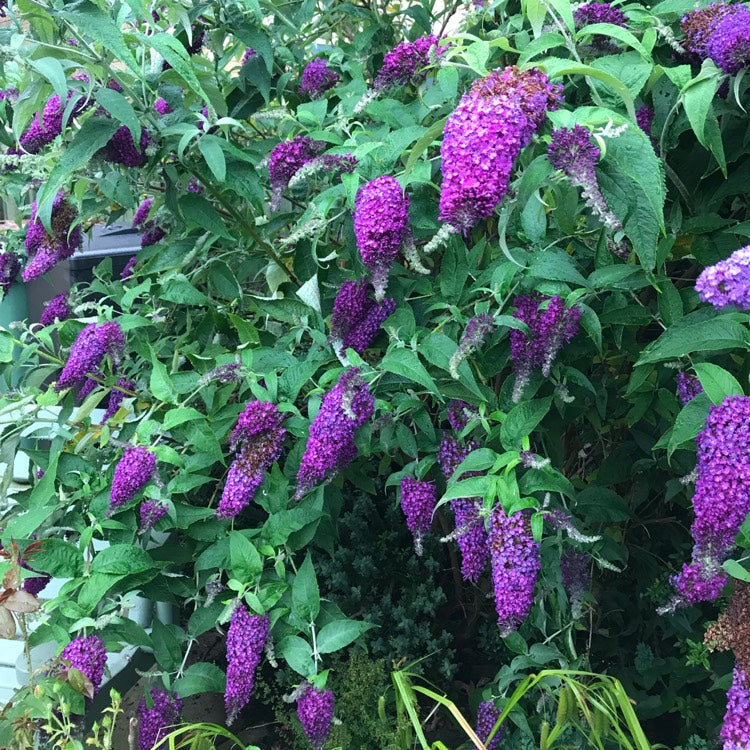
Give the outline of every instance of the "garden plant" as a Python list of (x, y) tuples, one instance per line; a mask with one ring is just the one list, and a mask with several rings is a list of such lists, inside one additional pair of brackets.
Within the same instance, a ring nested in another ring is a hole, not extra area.
[[(0, 258), (1, 301), (66, 269), (96, 225), (132, 224), (142, 246), (121, 272), (109, 257), (85, 280), (50, 295), (43, 313), (0, 328), (0, 637), (23, 641), (27, 682), (0, 711), (0, 748), (322, 748), (744, 750), (750, 748), (750, 299), (749, 119), (750, 7), (740, 3), (654, 2), (323, 0), (15, 0), (3, 3), (0, 30), (0, 196), (17, 210), (16, 226), (4, 225)], [(147, 661), (126, 686), (109, 686), (115, 654), (135, 652)]]

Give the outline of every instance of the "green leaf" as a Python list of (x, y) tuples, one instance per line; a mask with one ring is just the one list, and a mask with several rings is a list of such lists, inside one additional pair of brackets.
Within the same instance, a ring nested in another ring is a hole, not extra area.
[(28, 59), (29, 64), (33, 67), (47, 79), (53, 87), (60, 100), (64, 105), (67, 95), (67, 88), (65, 72), (59, 60), (52, 57), (44, 57), (39, 59)]
[(692, 80), (685, 87), (681, 93), (684, 109), (694, 133), (702, 145), (707, 146), (705, 131), (706, 121), (713, 104), (716, 92), (720, 82), (720, 72), (712, 62), (707, 61), (707, 66)]
[(576, 40), (594, 34), (616, 39), (631, 47), (640, 53), (646, 59), (650, 58), (650, 53), (632, 33), (626, 29), (622, 27), (607, 23), (595, 23), (581, 28), (575, 35)]
[(747, 582), (750, 582), (750, 572), (742, 565), (737, 560), (729, 559), (724, 562), (722, 566), (727, 573), (734, 578), (740, 580)]
[(224, 183), (226, 176), (226, 162), (220, 139), (210, 134), (207, 134), (198, 140), (198, 146), (204, 158), (207, 165), (219, 183)]
[(697, 351), (719, 351), (727, 349), (740, 348), (746, 350), (750, 347), (750, 338), (744, 326), (724, 314), (706, 319), (706, 315), (714, 313), (704, 309), (686, 316), (664, 332), (659, 338), (644, 349), (635, 366), (681, 357)]
[(441, 499), (441, 503), (452, 499), (474, 497), (485, 497), (492, 486), (494, 481), (493, 477), (485, 475), (486, 476), (470, 477), (449, 485)]
[(528, 270), (528, 274), (542, 280), (564, 281), (587, 288), (588, 283), (578, 270), (574, 261), (566, 252), (553, 249), (548, 249), (535, 255), (533, 260)]
[(200, 291), (182, 274), (178, 274), (168, 279), (163, 283), (160, 295), (161, 299), (179, 304), (196, 305), (202, 306), (209, 304), (210, 300), (204, 293)]
[(242, 297), (242, 290), (238, 281), (230, 267), (223, 261), (215, 261), (210, 264), (208, 275), (208, 280), (214, 292), (220, 297), (231, 300), (240, 300)]
[(157, 51), (183, 79), (187, 85), (207, 103), (211, 104), (210, 99), (200, 83), (194, 71), (188, 54), (185, 48), (174, 36), (161, 32), (153, 34), (136, 34), (145, 48), (151, 47)]
[(436, 384), (420, 361), (416, 353), (410, 349), (402, 348), (394, 348), (387, 352), (380, 364), (380, 368), (385, 371), (390, 372), (422, 385), (434, 394), (439, 394), (439, 390)]
[(500, 435), (501, 443), (506, 450), (521, 449), (523, 438), (531, 433), (549, 411), (552, 403), (552, 397), (547, 397), (542, 399), (523, 402), (513, 407), (504, 420), (501, 426)]
[(591, 273), (588, 280), (589, 285), (595, 289), (609, 289), (636, 290), (649, 285), (648, 279), (641, 266), (626, 264), (619, 264), (602, 267)]
[(306, 622), (314, 621), (320, 611), (320, 595), (316, 576), (311, 557), (309, 553), (300, 567), (292, 585), (292, 606), (295, 613), (300, 619)]
[(153, 618), (151, 635), (154, 649), (154, 655), (157, 663), (164, 671), (173, 671), (179, 668), (182, 659), (182, 646), (181, 641), (177, 636), (175, 626), (163, 624), (158, 618)]
[(165, 415), (163, 423), (164, 430), (170, 430), (175, 427), (186, 422), (195, 420), (200, 421), (205, 421), (206, 417), (195, 409), (191, 407), (179, 407), (181, 408), (170, 409)]
[(12, 334), (5, 331), (0, 330), (0, 362), (7, 363), (12, 362), (14, 358), (14, 349), (16, 345), (14, 342)]
[(189, 193), (182, 196), (179, 200), (179, 208), (188, 225), (204, 229), (217, 236), (229, 239), (234, 239), (227, 229), (222, 219), (210, 202), (200, 195)]
[(304, 677), (311, 677), (315, 672), (315, 666), (312, 648), (310, 644), (301, 637), (295, 635), (291, 635), (282, 639), (278, 646), (278, 651), (292, 670)]
[(140, 143), (141, 125), (139, 118), (130, 102), (121, 93), (105, 87), (100, 87), (95, 94), (96, 101), (110, 113), (114, 119), (128, 127), (132, 136), (134, 143)]
[(224, 672), (212, 663), (200, 662), (190, 666), (182, 677), (176, 680), (174, 684), (174, 689), (181, 697), (186, 698), (201, 693), (209, 692), (224, 693), (226, 688), (226, 678)]
[(712, 363), (698, 363), (693, 366), (704, 390), (711, 402), (716, 405), (722, 403), (727, 396), (736, 395), (745, 395), (742, 387), (735, 377), (724, 369)]
[(82, 574), (84, 565), (82, 553), (75, 545), (60, 539), (50, 538), (43, 540), (38, 548), (35, 548), (30, 560), (33, 568), (59, 578), (76, 578)]
[(240, 531), (233, 531), (230, 536), (230, 557), (232, 576), (246, 585), (256, 579), (263, 569), (263, 561), (255, 546)]
[(91, 566), (91, 572), (109, 575), (128, 575), (145, 571), (153, 568), (158, 565), (146, 551), (137, 546), (129, 544), (114, 544), (97, 553), (94, 557)]
[(370, 623), (345, 619), (329, 623), (322, 628), (317, 635), (316, 642), (318, 653), (323, 654), (331, 653), (344, 648), (353, 642), (374, 625)]
[(469, 45), (464, 51), (463, 55), (466, 62), (475, 72), (481, 76), (486, 76), (488, 72), (486, 65), (490, 55), (490, 46), (488, 42), (484, 40), (478, 40)]
[(165, 365), (154, 356), (152, 357), (153, 367), (149, 382), (149, 390), (156, 398), (167, 403), (176, 404), (178, 401), (178, 394), (171, 380)]
[[(677, 416), (667, 439), (667, 454), (671, 457), (675, 450), (686, 443), (693, 440), (705, 426), (710, 406), (710, 400), (704, 392), (689, 401), (682, 409)], [(663, 438), (653, 448), (662, 447)]]
[(49, 219), (53, 200), (58, 191), (74, 172), (81, 167), (88, 165), (95, 153), (105, 146), (119, 126), (117, 121), (96, 118), (92, 118), (86, 121), (62, 154), (38, 196), (39, 212), (40, 219), (49, 227)]

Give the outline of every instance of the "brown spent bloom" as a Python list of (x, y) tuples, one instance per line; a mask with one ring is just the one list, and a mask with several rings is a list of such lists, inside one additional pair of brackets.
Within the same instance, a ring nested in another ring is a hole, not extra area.
[(717, 621), (707, 628), (703, 641), (709, 650), (733, 650), (738, 665), (746, 671), (750, 668), (750, 584), (742, 582), (737, 582), (735, 591), (725, 612), (720, 615)]

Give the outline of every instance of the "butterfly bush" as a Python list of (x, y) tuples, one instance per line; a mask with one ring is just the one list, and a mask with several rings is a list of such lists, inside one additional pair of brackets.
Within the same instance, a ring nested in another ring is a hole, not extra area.
[(746, 246), (735, 251), (726, 259), (704, 269), (696, 281), (695, 287), (702, 301), (711, 305), (720, 310), (729, 306), (733, 306), (743, 310), (750, 310), (750, 246)]
[(440, 44), (439, 38), (433, 34), (416, 39), (412, 42), (406, 41), (400, 43), (392, 50), (385, 55), (383, 63), (375, 78), (374, 87), (375, 91), (382, 91), (394, 86), (421, 83), (427, 76), (426, 68), (432, 63), (431, 54), (435, 60), (442, 56), (448, 47)]
[(96, 635), (80, 636), (73, 639), (61, 652), (60, 659), (70, 663), (70, 667), (78, 670), (92, 683), (94, 694), (98, 691), (103, 679), (106, 662), (106, 649), (104, 643), (100, 637)]
[(479, 221), (489, 218), (508, 192), (512, 170), (522, 148), (526, 146), (545, 120), (548, 111), (556, 109), (560, 101), (560, 86), (550, 84), (545, 74), (533, 68), (523, 71), (515, 67), (508, 67), (476, 81), (447, 120), (441, 147), (441, 166), (443, 178), (440, 197), (440, 219), (459, 231), (466, 232)]
[(332, 689), (320, 690), (311, 684), (307, 683), (297, 701), (297, 714), (304, 732), (310, 743), (312, 750), (322, 750), (327, 740), (332, 728), (335, 699)]
[(154, 475), (156, 471), (156, 457), (153, 452), (143, 446), (132, 446), (127, 448), (116, 465), (110, 493), (110, 509), (114, 511), (127, 503), (135, 497), (140, 490), (144, 488)]
[(486, 750), (499, 750), (505, 727), (503, 723), (488, 744), (487, 738), (494, 727), (501, 714), (501, 710), (496, 707), (493, 701), (483, 700), (479, 705), (477, 713), (476, 732), (479, 737), (485, 744)]
[(723, 750), (744, 750), (750, 746), (750, 679), (745, 671), (740, 667), (735, 667), (731, 686), (727, 696), (727, 708), (721, 731), (721, 738), (724, 742)]
[(0, 254), (0, 288), (3, 292), (3, 295), (6, 295), (16, 280), (21, 269), (21, 262), (19, 257), (15, 252), (5, 251)]
[(168, 728), (178, 723), (184, 702), (180, 697), (161, 689), (152, 689), (149, 694), (151, 706), (149, 707), (145, 697), (141, 699), (138, 708), (138, 716), (139, 722), (138, 733), (139, 750), (152, 750), (153, 746), (169, 732)]
[(102, 150), (102, 158), (106, 161), (122, 165), (126, 167), (143, 167), (147, 162), (148, 158), (145, 151), (153, 139), (147, 129), (142, 125), (137, 145), (128, 126), (123, 125), (117, 129), (110, 140)]
[(312, 99), (316, 99), (322, 96), (325, 92), (334, 87), (340, 78), (339, 74), (330, 68), (326, 59), (318, 57), (310, 61), (304, 69), (300, 80), (299, 93), (308, 96)]
[(713, 2), (703, 8), (699, 8), (689, 12), (682, 18), (680, 26), (685, 37), (684, 46), (696, 61), (701, 61), (709, 57), (708, 46), (718, 25), (724, 19), (742, 10), (743, 6), (739, 4), (732, 4), (721, 2)]
[(407, 526), (413, 537), (415, 551), (418, 556), (422, 556), (423, 548), (423, 539), (429, 531), (432, 523), (432, 517), (437, 500), (436, 489), (434, 482), (416, 480), (409, 477), (403, 477), (401, 484), (401, 506), (407, 521)]
[(68, 319), (71, 315), (71, 311), (65, 294), (61, 294), (54, 297), (45, 307), (40, 317), (40, 324), (45, 326), (54, 324), (56, 320), (62, 322)]
[(272, 210), (277, 210), (280, 202), (282, 193), (293, 176), (306, 164), (321, 154), (326, 147), (325, 143), (302, 136), (296, 136), (294, 139), (277, 144), (271, 152), (268, 164), (269, 176), (272, 189)]
[(99, 324), (92, 323), (87, 325), (78, 335), (71, 348), (69, 356), (55, 385), (55, 390), (60, 391), (66, 388), (82, 386), (89, 375), (98, 373), (106, 355), (110, 356), (116, 367), (124, 351), (125, 341), (121, 328), (117, 322), (108, 322)]
[(679, 372), (676, 377), (677, 381), (678, 395), (682, 405), (686, 404), (698, 395), (704, 390), (698, 378), (690, 373), (684, 372)]
[(470, 319), (462, 335), (458, 346), (449, 363), (449, 372), (454, 379), (459, 379), (459, 375), (458, 370), (462, 362), (474, 353), (484, 342), (486, 338), (496, 327), (493, 316), (487, 313), (482, 313)]

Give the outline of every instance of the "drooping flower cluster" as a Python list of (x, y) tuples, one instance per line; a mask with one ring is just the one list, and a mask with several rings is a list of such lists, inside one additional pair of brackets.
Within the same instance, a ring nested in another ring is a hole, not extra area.
[(328, 66), (328, 62), (325, 58), (319, 57), (310, 61), (306, 66), (301, 76), (299, 88), (299, 93), (308, 96), (312, 99), (317, 99), (324, 93), (336, 85), (340, 78), (339, 74)]
[(136, 264), (137, 264), (137, 256), (131, 256), (128, 260), (121, 273), (120, 278), (121, 281), (126, 281), (133, 277)]
[(119, 409), (126, 395), (124, 391), (119, 389), (125, 389), (131, 391), (135, 391), (135, 382), (124, 378), (119, 378), (115, 384), (116, 387), (111, 390), (106, 410), (102, 418), (102, 424), (106, 423)]
[(144, 534), (156, 525), (157, 522), (167, 514), (168, 508), (167, 504), (151, 499), (146, 499), (141, 504), (139, 508), (139, 514), (140, 520), (139, 529), (139, 533)]
[(586, 203), (607, 227), (614, 231), (622, 230), (622, 225), (618, 217), (614, 215), (607, 205), (599, 187), (596, 170), (600, 152), (586, 128), (576, 124), (572, 129), (564, 128), (558, 129), (553, 132), (547, 155), (555, 169), (561, 170), (573, 185), (580, 188)]
[(165, 230), (160, 226), (156, 225), (147, 229), (141, 237), (141, 248), (149, 247), (158, 243), (166, 236)]
[(27, 226), (25, 246), (29, 260), (21, 276), (26, 283), (43, 275), (59, 262), (72, 256), (82, 243), (82, 234), (80, 225), (73, 226), (78, 217), (75, 208), (67, 199), (63, 192), (58, 192), (53, 201), (50, 223), (52, 234), (47, 233), (37, 212), (37, 203), (33, 201), (31, 217)]
[(150, 450), (143, 446), (131, 446), (126, 449), (115, 468), (110, 494), (110, 511), (113, 511), (132, 500), (141, 489), (151, 480), (156, 470), (156, 457)]
[(61, 294), (54, 297), (45, 307), (40, 317), (40, 324), (44, 326), (52, 325), (57, 319), (61, 322), (66, 320), (71, 316), (71, 311), (65, 294)]
[(24, 578), (22, 585), (22, 590), (35, 596), (37, 596), (41, 593), (51, 580), (51, 575), (45, 573), (41, 573), (30, 566), (27, 562), (21, 561), (21, 566), (28, 571), (40, 574), (33, 577)]
[(322, 750), (331, 731), (332, 727), (335, 701), (333, 691), (329, 689), (321, 690), (308, 683), (304, 690), (297, 700), (297, 714), (303, 729), (313, 750)]
[(737, 664), (745, 670), (750, 669), (750, 584), (740, 581), (736, 581), (733, 595), (725, 612), (721, 614), (716, 622), (707, 628), (703, 641), (710, 651), (717, 650), (732, 650), (734, 654)]
[(477, 714), (476, 733), (485, 745), (488, 750), (499, 750), (501, 740), (505, 727), (504, 723), (494, 735), (491, 741), (487, 744), (487, 738), (494, 727), (502, 712), (496, 706), (493, 701), (488, 701), (484, 700), (479, 705)]
[(734, 538), (750, 510), (750, 396), (729, 396), (719, 405), (711, 406), (705, 427), (696, 438), (697, 450), (697, 477), (693, 503), (695, 518), (691, 528), (694, 544), (692, 559), (672, 581), (678, 594), (675, 604), (692, 603), (715, 599), (721, 592), (728, 578), (721, 566), (734, 545)]
[(151, 137), (146, 128), (142, 126), (138, 146), (134, 142), (132, 134), (128, 126), (123, 125), (117, 129), (107, 144), (100, 152), (105, 161), (122, 165), (128, 167), (140, 167), (145, 165), (147, 161), (146, 149), (151, 141)]
[(742, 6), (738, 4), (732, 4), (721, 2), (714, 2), (703, 8), (699, 8), (688, 13), (681, 19), (681, 29), (685, 37), (684, 46), (696, 62), (701, 62), (709, 56), (708, 45), (718, 24), (725, 18), (739, 11)]
[(141, 699), (138, 707), (139, 727), (139, 750), (152, 750), (153, 746), (168, 733), (167, 728), (176, 724), (179, 720), (183, 703), (180, 697), (161, 689), (152, 689), (150, 693), (151, 707), (149, 708), (145, 697)]
[[(146, 197), (138, 207), (134, 214), (132, 224), (133, 228), (142, 229), (144, 232), (141, 237), (141, 247), (144, 248), (155, 244), (165, 237), (166, 233), (161, 226), (157, 225), (154, 219), (148, 219), (154, 198)], [(133, 265), (134, 267), (136, 258), (132, 258)]]
[(655, 114), (654, 110), (649, 105), (642, 105), (636, 112), (636, 121), (639, 128), (648, 135), (652, 136), (652, 127)]
[[(68, 103), (74, 94), (69, 92), (64, 104), (56, 93), (48, 99), (41, 113), (37, 112), (28, 128), (23, 132), (19, 139), (19, 143), (22, 149), (31, 154), (37, 154), (46, 145), (52, 142), (56, 137), (62, 133), (63, 123), (63, 116)], [(84, 101), (82, 100), (74, 106), (70, 117), (78, 116), (83, 109)]]
[(441, 46), (439, 38), (433, 34), (416, 39), (412, 42), (406, 41), (400, 43), (385, 55), (382, 66), (376, 76), (373, 86), (375, 91), (382, 91), (397, 85), (418, 84), (425, 80), (427, 73), (426, 68), (437, 60), (447, 49), (447, 45)]
[(60, 655), (60, 659), (69, 661), (71, 667), (76, 669), (86, 676), (93, 686), (94, 693), (98, 690), (101, 684), (106, 663), (106, 649), (102, 640), (96, 635), (89, 636), (79, 636), (73, 639), (63, 650)]
[[(613, 6), (608, 2), (590, 2), (578, 7), (573, 13), (576, 31), (593, 24), (605, 23), (622, 27), (626, 27), (626, 17), (620, 9)], [(593, 48), (602, 52), (617, 52), (617, 46), (607, 36), (600, 34), (595, 34), (591, 43)]]
[(164, 116), (173, 112), (173, 107), (162, 97), (160, 97), (155, 100), (154, 107), (155, 111), (160, 115)]
[(408, 477), (403, 477), (401, 484), (401, 506), (406, 518), (408, 530), (412, 533), (416, 555), (421, 556), (423, 549), (422, 540), (429, 532), (432, 521), (432, 517), (437, 500), (435, 482), (421, 481)]
[(283, 425), (283, 417), (274, 403), (260, 401), (251, 401), (239, 417), (231, 437), (231, 447), (236, 452), (236, 456), (230, 467), (220, 502), (217, 509), (217, 516), (221, 518), (234, 518), (248, 505), (255, 495), (263, 480), (264, 474), (280, 456), (286, 431)]
[(581, 313), (581, 309), (575, 306), (566, 308), (565, 302), (560, 296), (550, 297), (535, 292), (529, 295), (521, 295), (513, 301), (516, 308), (512, 316), (529, 326), (529, 334), (517, 329), (511, 329), (510, 334), (511, 355), (516, 375), (513, 396), (515, 402), (519, 401), (534, 369), (540, 368), (544, 377), (548, 377), (552, 366), (564, 343), (569, 343), (578, 332)]
[[(450, 500), (450, 504), (455, 516), (455, 535), (461, 554), (461, 571), (464, 579), (473, 583), (477, 582), (486, 568), (489, 557), (488, 539), (484, 521), (480, 514), (481, 504), (479, 500), (464, 498)], [(478, 443), (471, 441), (465, 445), (460, 443), (454, 437), (444, 436), (439, 447), (438, 463), (447, 482), (460, 464), (471, 452), (479, 447)]]
[(540, 557), (540, 547), (531, 534), (529, 521), (522, 511), (508, 516), (499, 504), (493, 511), (490, 519), (489, 540), (493, 583), (496, 608), (501, 635), (505, 636), (519, 627), (531, 610), (537, 577), (541, 566)]
[(124, 337), (119, 325), (115, 321), (99, 324), (89, 324), (79, 333), (71, 348), (68, 359), (54, 388), (58, 392), (66, 388), (82, 386), (88, 375), (97, 373), (107, 353), (111, 356), (114, 363), (118, 363), (124, 349), (125, 342)]
[(750, 746), (750, 678), (745, 670), (741, 666), (736, 666), (733, 672), (733, 681), (727, 696), (727, 707), (720, 736), (724, 742), (723, 750), (747, 750)]
[(448, 421), (452, 429), (456, 431), (460, 431), (464, 429), (470, 421), (478, 417), (479, 413), (475, 407), (465, 402), (454, 400), (449, 403), (447, 410), (447, 415)]
[(463, 361), (473, 354), (484, 342), (487, 336), (496, 329), (496, 325), (493, 316), (487, 313), (482, 313), (470, 319), (456, 349), (449, 362), (449, 371), (452, 377), (457, 380), (460, 376), (458, 370)]
[(695, 287), (702, 301), (710, 304), (719, 310), (732, 305), (742, 310), (750, 310), (750, 246), (745, 246), (735, 251), (727, 258), (703, 270), (696, 280)]
[(440, 219), (459, 231), (467, 232), (478, 221), (488, 218), (507, 193), (512, 169), (521, 149), (527, 145), (546, 117), (547, 111), (557, 108), (560, 100), (561, 86), (550, 84), (545, 74), (534, 68), (522, 71), (515, 67), (495, 71), (485, 78), (475, 81), (469, 93), (465, 94), (446, 123), (441, 149), (443, 179), (440, 200)]
[(232, 724), (240, 712), (249, 702), (253, 688), (256, 670), (261, 660), (269, 632), (269, 616), (252, 614), (243, 603), (239, 603), (233, 612), (226, 640), (228, 666), (225, 696), (225, 704), (228, 724)]
[(588, 587), (591, 578), (590, 569), (590, 559), (588, 555), (571, 547), (566, 547), (561, 557), (560, 566), (562, 581), (564, 587), (571, 601), (579, 600)]
[(374, 399), (367, 385), (361, 377), (359, 368), (353, 367), (344, 371), (338, 382), (324, 398), (320, 408), (310, 427), (309, 437), (297, 476), (297, 488), (294, 499), (299, 499), (321, 482), (332, 478), (356, 457), (357, 451), (354, 441), (355, 433), (374, 413)]
[(376, 300), (381, 301), (384, 296), (390, 269), (409, 232), (409, 199), (396, 179), (390, 176), (381, 176), (363, 185), (359, 190), (355, 199), (354, 222), (354, 229), (357, 245), (363, 262), (371, 271)]
[(9, 251), (0, 253), (0, 288), (5, 296), (8, 293), (11, 287), (16, 280), (21, 267), (21, 263), (19, 257), (16, 253)]
[(704, 390), (698, 378), (690, 373), (682, 371), (678, 373), (676, 377), (677, 381), (678, 395), (682, 405), (686, 404), (698, 395)]
[(132, 227), (140, 229), (146, 226), (153, 201), (153, 197), (147, 197), (140, 203), (133, 216)]
[(339, 357), (343, 362), (346, 349), (351, 348), (360, 354), (370, 347), (385, 320), (394, 312), (396, 306), (393, 298), (385, 298), (382, 303), (375, 302), (370, 296), (368, 282), (361, 281), (347, 281), (342, 284), (335, 299), (331, 321), (331, 344)]
[(277, 210), (282, 192), (287, 186), (292, 177), (307, 163), (319, 155), (327, 147), (324, 142), (314, 140), (310, 138), (298, 135), (294, 139), (282, 142), (276, 145), (271, 152), (268, 164), (270, 182), (272, 190), (272, 209)]

